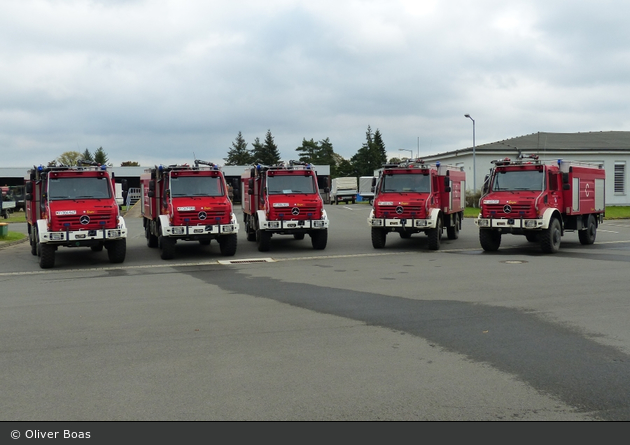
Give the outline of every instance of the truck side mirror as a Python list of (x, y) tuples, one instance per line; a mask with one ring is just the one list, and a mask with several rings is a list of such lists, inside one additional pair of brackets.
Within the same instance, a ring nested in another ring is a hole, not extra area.
[(30, 193), (29, 194), (33, 192), (33, 186), (32, 182), (27, 182), (26, 185), (25, 189), (26, 193)]
[(450, 178), (447, 176), (445, 176), (444, 179), (444, 183), (445, 187), (448, 187), (450, 184)]
[(446, 186), (444, 190), (446, 191), (444, 192), (451, 192), (451, 188), (450, 186)]
[(148, 196), (151, 198), (152, 198), (156, 195), (155, 194), (153, 190), (149, 190), (148, 192)]
[[(373, 177), (372, 180), (372, 188), (374, 188), (376, 185), (377, 180), (376, 177)], [(373, 189), (371, 190), (373, 191)]]
[(254, 186), (254, 181), (253, 179), (249, 179), (248, 182), (248, 188), (251, 190), (253, 190)]
[(248, 188), (248, 195), (253, 195), (253, 190), (252, 188)]
[(33, 198), (32, 194), (31, 193), (27, 193), (25, 196), (25, 198), (27, 201), (31, 201)]
[(565, 172), (563, 173), (562, 174), (562, 180), (563, 184), (569, 184), (569, 174)]
[(156, 181), (153, 180), (149, 181), (149, 189), (150, 191), (154, 191), (155, 189), (155, 182)]

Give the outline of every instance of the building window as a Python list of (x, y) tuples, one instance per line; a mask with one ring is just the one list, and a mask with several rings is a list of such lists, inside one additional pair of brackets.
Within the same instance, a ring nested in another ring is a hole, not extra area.
[(614, 167), (614, 194), (625, 194), (625, 166), (626, 166), (625, 162), (620, 161), (616, 161)]

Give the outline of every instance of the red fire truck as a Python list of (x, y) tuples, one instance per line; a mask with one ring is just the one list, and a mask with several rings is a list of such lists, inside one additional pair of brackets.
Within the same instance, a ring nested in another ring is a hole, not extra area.
[(565, 232), (577, 231), (580, 243), (586, 245), (594, 243), (598, 225), (602, 223), (605, 211), (605, 171), (601, 165), (559, 160), (556, 162), (542, 163), (537, 155), (521, 155), (516, 161), (508, 158), (492, 161), (494, 165), (484, 183), (480, 205), (481, 210), (475, 222), (479, 229), (479, 237), (482, 248), (487, 251), (497, 251), (500, 245), (502, 234), (524, 235), (529, 242), (539, 243), (543, 253), (554, 253), (559, 250), (561, 239)]
[(173, 259), (175, 254), (176, 241), (197, 241), (202, 245), (209, 245), (213, 239), (218, 241), (221, 254), (225, 256), (233, 256), (237, 248), (237, 236), (239, 225), (233, 212), (232, 204), (228, 196), (228, 189), (224, 175), (219, 166), (205, 161), (195, 160), (193, 167), (187, 164), (183, 165), (156, 166), (146, 170), (141, 176), (141, 187), (143, 224), (148, 247), (159, 247), (161, 259)]
[(458, 239), (461, 227), (465, 203), (465, 173), (461, 167), (443, 165), (438, 162), (432, 165), (427, 164), (421, 159), (411, 159), (398, 164), (384, 164), (377, 178), (373, 180), (375, 196), (372, 210), (367, 220), (371, 230), (372, 245), (375, 249), (385, 247), (387, 233), (398, 232), (401, 238), (409, 238), (412, 234), (423, 232), (427, 234), (429, 249), (436, 250), (440, 247), (443, 230), (446, 227), (448, 239)]
[(327, 242), (327, 233), (329, 222), (322, 198), (319, 193), (316, 173), (310, 164), (293, 161), (272, 166), (257, 165), (247, 170), (241, 176), (242, 204), (246, 232), (248, 241), (257, 241), (259, 251), (269, 251), (271, 235), (291, 235), (300, 241), (306, 234), (310, 235), (313, 249), (325, 249)]
[(126, 255), (127, 228), (115, 199), (113, 173), (111, 177), (106, 166), (80, 161), (78, 166), (33, 167), (25, 178), (26, 196), (26, 217), (32, 254), (39, 256), (39, 264), (41, 268), (53, 268), (55, 263), (55, 252), (59, 246), (72, 247), (89, 247), (94, 251), (101, 251), (104, 246), (107, 250), (109, 261), (113, 263), (122, 263)]

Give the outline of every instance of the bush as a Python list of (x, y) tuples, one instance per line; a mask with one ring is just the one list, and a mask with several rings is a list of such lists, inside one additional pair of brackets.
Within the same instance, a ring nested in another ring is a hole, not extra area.
[(465, 197), (466, 203), (466, 207), (470, 207), (479, 208), (479, 203), (481, 196), (481, 191), (479, 190), (474, 192), (470, 191), (466, 191)]

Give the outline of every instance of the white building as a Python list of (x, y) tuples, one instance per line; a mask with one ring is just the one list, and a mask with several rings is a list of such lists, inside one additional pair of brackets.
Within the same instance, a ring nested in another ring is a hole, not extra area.
[(491, 161), (507, 157), (511, 159), (517, 158), (519, 154), (537, 154), (542, 161), (556, 161), (560, 159), (567, 161), (576, 161), (603, 164), (606, 172), (605, 197), (606, 205), (630, 206), (630, 197), (628, 193), (629, 176), (628, 169), (630, 162), (630, 132), (622, 131), (571, 133), (551, 133), (541, 132), (482, 145), (467, 148), (428, 156), (421, 156), (426, 162), (433, 163), (437, 161), (447, 164), (464, 167), (467, 179), (467, 191), (480, 190), (485, 178), (492, 166)]

